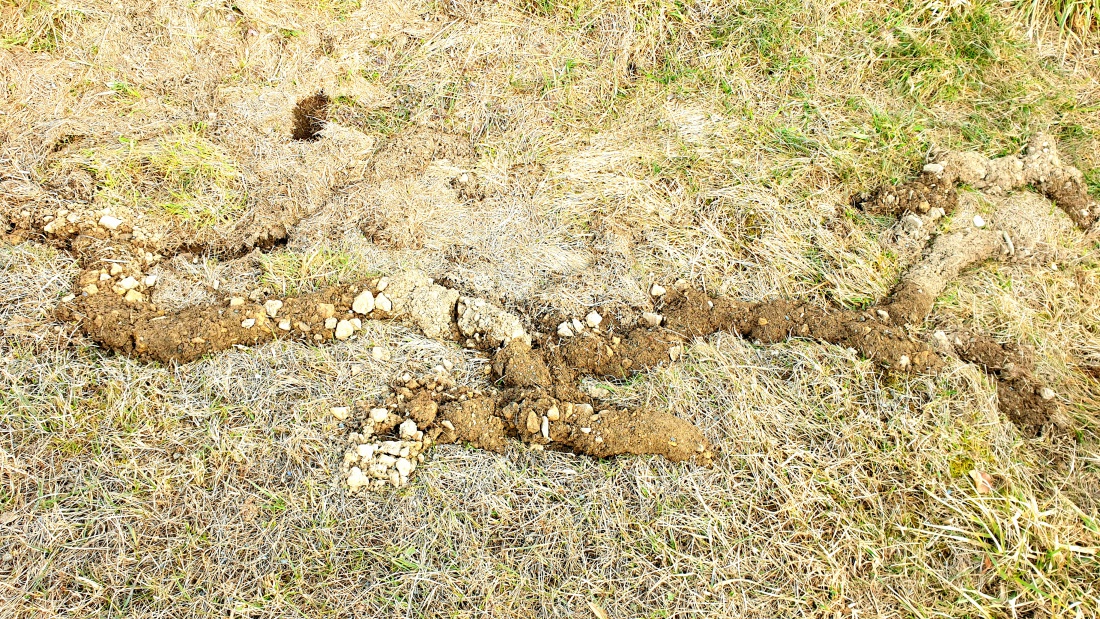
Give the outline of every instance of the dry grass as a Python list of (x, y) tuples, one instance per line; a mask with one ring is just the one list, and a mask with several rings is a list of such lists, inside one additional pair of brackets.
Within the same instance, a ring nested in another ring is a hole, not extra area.
[[(338, 485), (340, 430), (326, 412), (330, 406), (373, 397), (396, 372), (423, 372), (449, 357), (467, 382), (477, 382), (483, 360), (395, 325), (372, 324), (359, 341), (316, 348), (282, 342), (169, 369), (107, 355), (50, 318), (75, 269), (69, 258), (31, 243), (0, 249), (0, 616), (382, 616), (515, 617), (586, 616), (591, 601), (615, 617), (761, 616), (1088, 617), (1100, 615), (1100, 425), (1100, 245), (1065, 228), (1048, 265), (993, 265), (973, 271), (940, 299), (938, 318), (1034, 345), (1039, 369), (1079, 424), (1076, 437), (1025, 439), (996, 410), (994, 388), (977, 369), (959, 364), (939, 378), (884, 375), (844, 350), (798, 340), (765, 349), (726, 335), (695, 343), (682, 363), (609, 387), (614, 398), (666, 407), (698, 424), (723, 451), (712, 471), (641, 457), (602, 462), (511, 446), (504, 456), (450, 446), (435, 449), (409, 489), (350, 499)], [(371, 244), (353, 227), (240, 261), (172, 263), (182, 281), (244, 289), (253, 281), (287, 293), (412, 265), (528, 312), (645, 305), (648, 282), (682, 277), (717, 293), (748, 299), (788, 296), (858, 306), (883, 297), (904, 265), (875, 240), (888, 223), (847, 208), (849, 194), (910, 175), (932, 146), (974, 149), (993, 155), (1016, 150), (1034, 130), (1050, 130), (1100, 189), (1100, 66), (1088, 50), (1075, 54), (1042, 30), (1028, 39), (1014, 14), (988, 2), (830, 2), (818, 0), (518, 2), (126, 3), (0, 2), (0, 201), (33, 184), (67, 199), (134, 211), (214, 235), (262, 206), (277, 204), (338, 223), (356, 211), (398, 217), (402, 246)], [(436, 163), (406, 178), (371, 181), (368, 162), (379, 143), (412, 128), (469, 135), (477, 161)], [(332, 123), (317, 142), (289, 141), (290, 107), (321, 87), (333, 98)], [(465, 201), (447, 184), (456, 169), (477, 175), (486, 200)], [(979, 494), (969, 472), (990, 473), (995, 492)], [(374, 344), (392, 350), (391, 361), (373, 360)]]

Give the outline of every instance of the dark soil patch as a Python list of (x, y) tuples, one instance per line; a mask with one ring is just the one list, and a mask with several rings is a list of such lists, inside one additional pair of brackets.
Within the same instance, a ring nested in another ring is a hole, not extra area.
[(323, 130), (327, 120), (328, 108), (330, 101), (329, 97), (322, 92), (312, 95), (299, 101), (293, 111), (293, 124), (292, 135), (293, 139), (311, 141), (318, 139), (319, 135)]

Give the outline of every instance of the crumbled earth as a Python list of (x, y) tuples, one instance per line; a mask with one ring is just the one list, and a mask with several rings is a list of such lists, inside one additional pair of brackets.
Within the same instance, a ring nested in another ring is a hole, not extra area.
[(318, 93), (300, 100), (293, 112), (293, 126), (292, 137), (296, 140), (316, 140), (324, 128), (327, 117), (327, 110), (330, 98), (323, 93)]
[[(999, 201), (993, 212), (977, 213), (955, 190), (960, 182), (998, 195), (1028, 184), (1038, 187), (1083, 229), (1095, 228), (1100, 209), (1088, 196), (1079, 170), (1062, 165), (1052, 141), (1042, 134), (1032, 140), (1024, 157), (989, 160), (973, 154), (947, 153), (936, 157), (913, 182), (879, 191), (861, 204), (869, 211), (900, 215), (895, 238), (908, 237), (912, 248), (927, 247), (882, 304), (858, 312), (781, 299), (758, 303), (711, 297), (683, 282), (652, 286), (653, 310), (628, 319), (592, 312), (583, 317), (558, 316), (548, 333), (528, 332), (521, 318), (485, 300), (463, 295), (414, 270), (298, 296), (213, 294), (215, 301), (178, 309), (159, 307), (154, 300), (166, 257), (195, 250), (106, 210), (81, 212), (34, 202), (3, 214), (9, 240), (41, 239), (75, 254), (84, 266), (56, 313), (60, 319), (76, 323), (94, 340), (119, 353), (153, 361), (183, 363), (239, 345), (252, 346), (281, 337), (318, 343), (354, 338), (366, 320), (400, 320), (416, 326), (428, 337), (451, 340), (491, 356), (491, 373), (497, 387), (479, 391), (457, 386), (445, 371), (426, 378), (404, 377), (382, 401), (369, 406), (357, 404), (343, 468), (351, 490), (387, 484), (402, 486), (431, 444), (461, 441), (499, 452), (509, 437), (540, 447), (603, 457), (625, 454), (653, 454), (709, 466), (714, 450), (698, 428), (666, 412), (649, 409), (624, 409), (600, 403), (577, 388), (584, 375), (620, 379), (664, 363), (676, 362), (690, 340), (725, 330), (764, 345), (800, 336), (856, 350), (887, 370), (937, 373), (951, 356), (978, 365), (997, 381), (1001, 411), (1027, 433), (1065, 425), (1052, 390), (1036, 380), (1023, 350), (976, 335), (937, 333), (930, 343), (916, 337), (941, 292), (963, 269), (986, 260), (1026, 258), (1036, 242), (1032, 221), (1045, 216), (1039, 198), (1025, 192)], [(429, 140), (415, 134), (388, 147), (458, 157), (466, 156), (463, 140)], [(254, 234), (249, 250), (289, 235), (285, 227), (275, 236)], [(952, 213), (952, 224), (933, 237), (933, 223)], [(315, 120), (324, 106), (316, 101), (305, 106)]]

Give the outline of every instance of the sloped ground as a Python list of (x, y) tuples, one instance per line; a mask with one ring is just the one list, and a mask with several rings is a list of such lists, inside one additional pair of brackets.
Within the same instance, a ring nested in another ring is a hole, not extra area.
[[(331, 409), (381, 399), (400, 376), (431, 376), (443, 363), (456, 387), (487, 389), (485, 355), (398, 323), (368, 321), (348, 340), (315, 345), (307, 338), (234, 348), (187, 364), (162, 366), (111, 354), (54, 314), (83, 267), (73, 256), (115, 251), (119, 236), (81, 234), (60, 250), (44, 235), (13, 233), (1, 249), (0, 566), (3, 614), (18, 616), (569, 616), (606, 610), (610, 616), (1095, 615), (1100, 504), (1096, 442), (1100, 356), (1098, 238), (1047, 203), (1027, 259), (983, 264), (948, 284), (914, 338), (933, 343), (937, 331), (978, 333), (1030, 349), (1036, 379), (1053, 388), (1065, 431), (1022, 432), (998, 408), (996, 376), (952, 358), (939, 373), (887, 372), (849, 349), (797, 339), (768, 345), (722, 333), (692, 340), (671, 361), (622, 381), (582, 380), (585, 393), (622, 408), (659, 410), (693, 423), (716, 448), (713, 469), (640, 456), (598, 461), (508, 441), (501, 455), (447, 444), (431, 449), (406, 488), (350, 496), (341, 469), (349, 427)], [(404, 7), (337, 2), (319, 5), (3, 5), (0, 169), (5, 230), (46, 209), (90, 216), (127, 222), (127, 240), (164, 249), (141, 258), (152, 303), (173, 310), (242, 298), (307, 294), (417, 267), (448, 286), (516, 312), (531, 332), (552, 330), (564, 316), (626, 316), (656, 309), (649, 285), (679, 281), (736, 303), (786, 299), (856, 310), (884, 300), (920, 253), (895, 236), (894, 217), (855, 207), (849, 197), (913, 177), (931, 149), (1015, 155), (1033, 133), (1049, 131), (1094, 189), (1097, 182), (1097, 57), (1087, 45), (1065, 49), (1055, 33), (1023, 33), (1011, 15), (991, 6), (775, 3), (427, 4)], [(293, 107), (320, 88), (330, 99), (325, 127), (316, 140), (292, 140)], [(997, 214), (1001, 199), (963, 188), (964, 213)]]

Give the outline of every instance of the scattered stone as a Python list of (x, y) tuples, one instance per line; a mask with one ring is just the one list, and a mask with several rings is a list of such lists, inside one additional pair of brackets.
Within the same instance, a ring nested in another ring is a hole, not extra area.
[(928, 215), (933, 220), (937, 220), (942, 218), (946, 215), (946, 211), (942, 208), (938, 207), (930, 208)]
[(141, 293), (136, 290), (127, 290), (124, 296), (124, 300), (131, 303), (137, 303), (143, 301), (144, 297)]
[(371, 482), (359, 467), (353, 467), (349, 472), (347, 482), (350, 490), (354, 492), (367, 485)]
[(140, 285), (139, 281), (130, 275), (119, 282), (119, 286), (124, 290), (132, 290), (138, 287)]
[(390, 281), (388, 277), (381, 277), (377, 285), (379, 292), (383, 291), (387, 288)]
[(401, 423), (399, 427), (399, 433), (402, 439), (411, 440), (418, 430), (416, 423), (411, 419), (407, 419)]
[(549, 431), (549, 421), (548, 416), (543, 416), (541, 426), (541, 433), (544, 438), (548, 439), (550, 438)]
[(326, 303), (319, 303), (317, 306), (317, 311), (323, 319), (327, 319), (335, 316), (335, 305)]
[(665, 295), (667, 291), (664, 287), (658, 284), (653, 284), (650, 290), (650, 294), (655, 297), (659, 297)]
[(603, 319), (599, 313), (592, 311), (585, 317), (585, 321), (588, 327), (595, 329), (599, 326)]
[(66, 303), (73, 301), (75, 298), (75, 294), (70, 294), (66, 295), (61, 298), (61, 302)]
[(256, 321), (254, 318), (249, 318), (242, 321), (241, 324), (242, 327), (247, 329), (251, 328), (255, 325)]
[(349, 417), (350, 413), (349, 407), (342, 406), (338, 407), (331, 407), (331, 413), (336, 419), (341, 421), (345, 420)]
[(158, 278), (156, 274), (150, 274), (144, 278), (144, 282), (145, 286), (149, 287), (153, 287), (156, 283)]
[(363, 325), (362, 321), (358, 318), (353, 318), (349, 321), (355, 330), (361, 330)]
[(372, 358), (376, 361), (388, 361), (390, 357), (387, 351), (383, 347), (377, 346), (372, 349)]
[(910, 358), (906, 355), (901, 355), (900, 360), (899, 358), (898, 366), (902, 368), (907, 368), (910, 364)]
[(244, 305), (246, 299), (242, 297), (232, 297), (229, 302), (229, 307), (238, 307)]
[(346, 320), (340, 320), (335, 327), (334, 337), (340, 341), (347, 340), (353, 334), (355, 330), (352, 324)]
[(359, 314), (366, 315), (375, 309), (375, 300), (370, 290), (363, 290), (354, 300), (352, 306), (352, 310)]
[(944, 166), (942, 164), (934, 163), (929, 163), (924, 166), (923, 169), (924, 172), (935, 174), (942, 174), (944, 170)]
[(115, 230), (122, 224), (122, 220), (118, 218), (108, 215), (103, 215), (99, 220), (99, 225), (107, 229), (111, 230)]
[(330, 330), (336, 329), (338, 324), (338, 320), (334, 317), (330, 317), (325, 319), (324, 328)]
[(574, 318), (571, 322), (573, 330), (577, 333), (582, 333), (585, 327), (583, 323), (579, 319)]
[(123, 270), (122, 265), (115, 263), (110, 266), (109, 273), (111, 277), (119, 275)]
[(568, 321), (560, 323), (557, 329), (557, 334), (561, 337), (573, 337), (574, 333)]
[(663, 317), (657, 313), (649, 312), (642, 313), (641, 319), (642, 323), (649, 327), (653, 328), (657, 327), (661, 324)]
[(278, 324), (278, 328), (284, 331), (289, 331), (291, 328), (291, 321), (288, 319), (283, 319)]
[(532, 410), (528, 412), (525, 423), (527, 432), (530, 434), (534, 434), (540, 432), (540, 424), (538, 414)]
[(674, 346), (669, 348), (668, 354), (671, 361), (677, 361), (680, 357), (682, 353), (682, 346)]
[(82, 290), (84, 293), (90, 296), (98, 293), (98, 286), (95, 284), (90, 284), (83, 287)]
[(890, 317), (889, 313), (885, 310), (881, 309), (877, 309), (876, 314), (882, 319), (887, 321), (891, 318)]
[(902, 218), (901, 225), (904, 230), (909, 233), (915, 233), (920, 231), (923, 226), (923, 222), (919, 216), (913, 214), (909, 214)]
[(1041, 390), (1040, 395), (1042, 399), (1048, 401), (1052, 400), (1056, 397), (1056, 393), (1049, 387), (1046, 387)]
[(395, 467), (399, 475), (405, 480), (411, 472), (413, 468), (411, 461), (403, 457), (396, 460)]
[(384, 312), (388, 313), (392, 311), (393, 307), (392, 301), (380, 292), (375, 299), (375, 304), (376, 308)]
[(276, 300), (272, 299), (274, 300), (269, 300), (264, 303), (264, 308), (268, 316), (274, 318), (277, 316), (278, 311), (282, 308), (283, 304), (282, 300)]
[(376, 423), (381, 423), (385, 422), (389, 414), (388, 409), (382, 408), (374, 408), (369, 411), (369, 416), (371, 420)]
[(551, 421), (558, 421), (560, 418), (560, 412), (557, 406), (553, 405), (547, 412), (547, 418)]
[(986, 221), (979, 215), (975, 215), (973, 219), (973, 223), (975, 227), (982, 228), (986, 225)]

